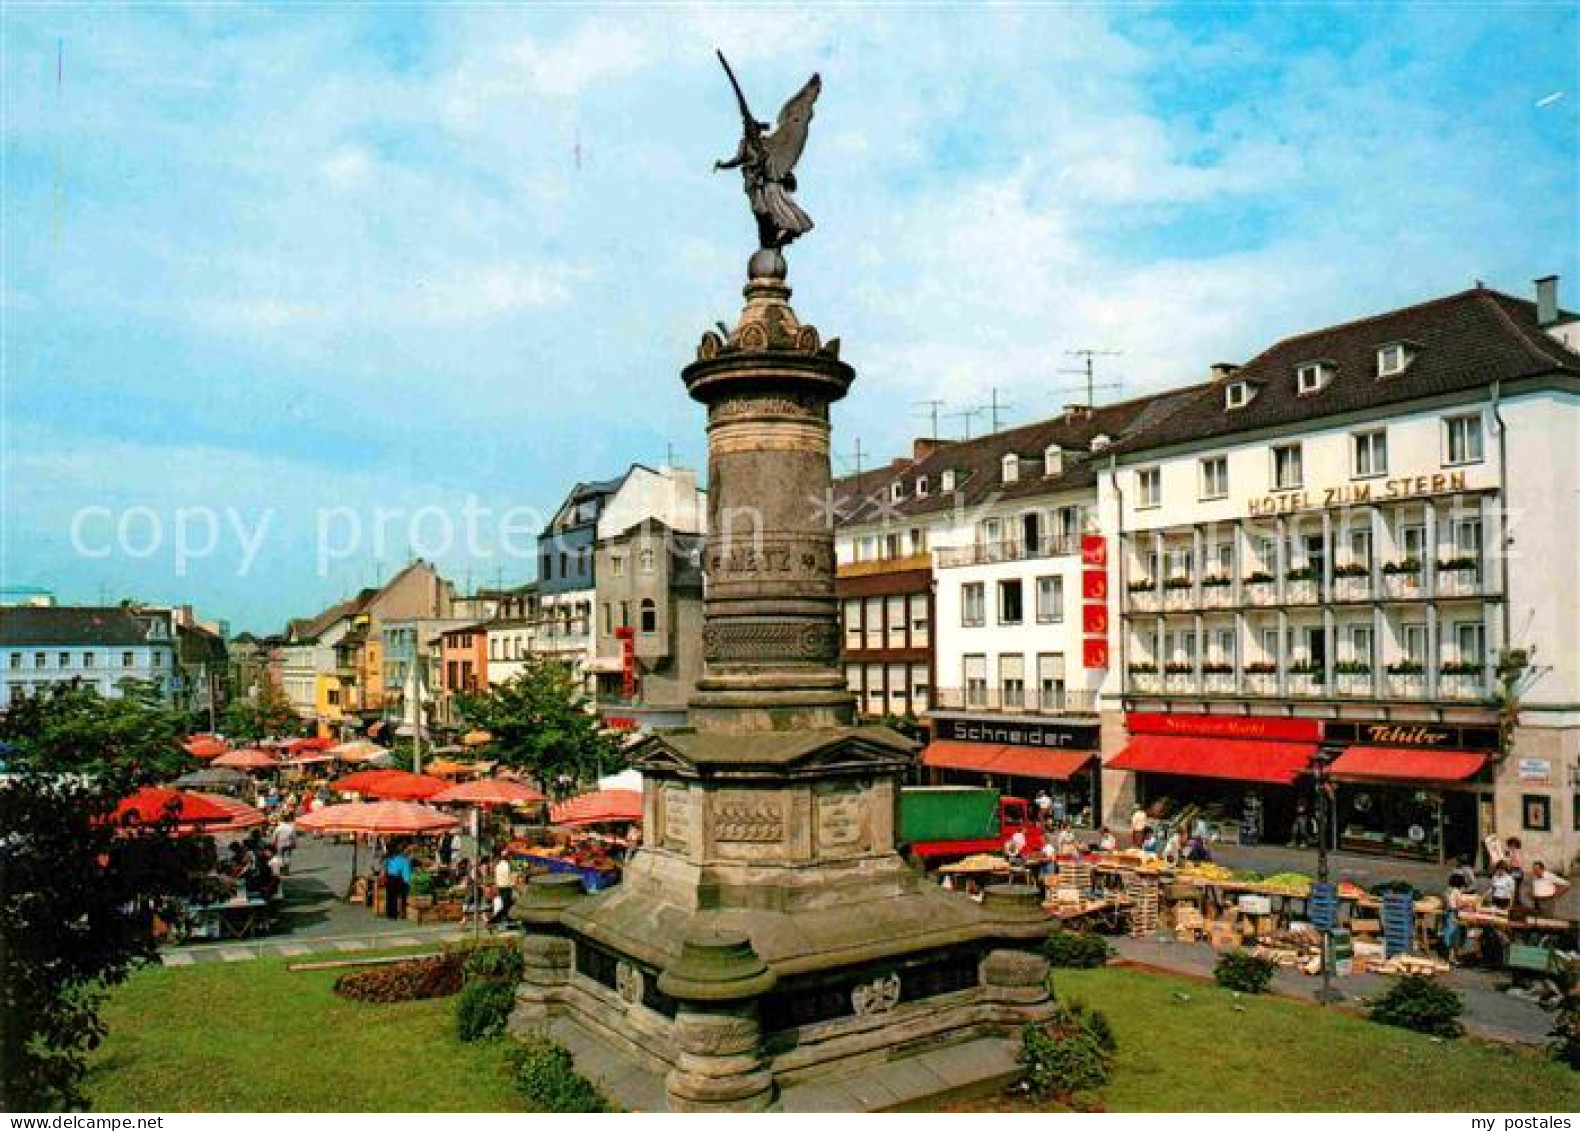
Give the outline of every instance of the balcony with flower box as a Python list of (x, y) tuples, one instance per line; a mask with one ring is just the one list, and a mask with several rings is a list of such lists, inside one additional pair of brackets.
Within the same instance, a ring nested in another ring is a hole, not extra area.
[(1292, 604), (1315, 604), (1320, 598), (1321, 572), (1318, 567), (1309, 565), (1286, 570), (1285, 603)]
[(1476, 663), (1446, 662), (1439, 669), (1438, 693), (1441, 698), (1465, 701), (1478, 701), (1488, 697), (1484, 666)]
[(1164, 666), (1164, 691), (1173, 694), (1192, 694), (1195, 690), (1195, 682), (1194, 666), (1189, 663), (1169, 663)]
[(1233, 665), (1231, 664), (1209, 662), (1202, 665), (1204, 693), (1211, 695), (1232, 695), (1238, 693), (1237, 682)]
[(1288, 693), (1295, 696), (1308, 697), (1316, 697), (1324, 694), (1323, 671), (1312, 661), (1298, 661), (1287, 668)]
[(1245, 666), (1245, 694), (1260, 696), (1271, 696), (1279, 693), (1279, 680), (1276, 664), (1268, 662), (1255, 662)]
[(1157, 667), (1152, 663), (1138, 662), (1129, 665), (1127, 669), (1127, 682), (1129, 690), (1139, 693), (1158, 693), (1161, 683)]
[(1193, 579), (1188, 576), (1173, 576), (1164, 580), (1164, 609), (1170, 611), (1191, 611), (1196, 607), (1196, 603)]
[(1256, 571), (1243, 578), (1242, 589), (1246, 604), (1257, 606), (1272, 606), (1278, 604), (1278, 588), (1276, 580), (1271, 573)]
[(1157, 612), (1161, 606), (1156, 580), (1150, 579), (1137, 579), (1128, 583), (1127, 588), (1130, 610), (1138, 612)]
[(1438, 596), (1446, 598), (1480, 596), (1483, 592), (1479, 559), (1471, 557), (1459, 557), (1436, 562), (1435, 591)]
[(1340, 661), (1334, 664), (1334, 680), (1335, 694), (1344, 697), (1358, 697), (1367, 698), (1374, 697), (1376, 692), (1376, 681), (1371, 665), (1363, 661)]
[(1424, 696), (1426, 684), (1424, 666), (1417, 661), (1405, 660), (1387, 665), (1386, 692), (1390, 698), (1420, 698)]
[(1356, 563), (1341, 564), (1333, 568), (1333, 600), (1338, 601), (1360, 601), (1369, 600), (1371, 596), (1371, 570), (1367, 565)]
[(1201, 606), (1208, 609), (1232, 607), (1233, 603), (1233, 590), (1232, 579), (1225, 575), (1208, 575), (1201, 580)]
[(1384, 596), (1395, 599), (1419, 598), (1425, 595), (1422, 585), (1422, 564), (1419, 559), (1408, 558), (1385, 563), (1382, 567)]

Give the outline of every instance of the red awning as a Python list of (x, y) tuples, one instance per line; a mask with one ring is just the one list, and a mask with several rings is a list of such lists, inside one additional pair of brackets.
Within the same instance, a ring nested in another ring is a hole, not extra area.
[(1486, 755), (1471, 751), (1365, 746), (1351, 746), (1331, 764), (1330, 773), (1336, 778), (1351, 778), (1448, 782), (1466, 780), (1480, 771), (1486, 762)]
[(1314, 743), (1242, 740), (1156, 735), (1135, 735), (1121, 753), (1106, 763), (1106, 768), (1155, 773), (1289, 785), (1306, 770), (1317, 749)]
[(940, 740), (928, 745), (922, 755), (923, 764), (937, 768), (964, 770), (1050, 780), (1066, 780), (1086, 766), (1094, 756), (1092, 751), (1068, 751), (1018, 745), (1002, 745)]

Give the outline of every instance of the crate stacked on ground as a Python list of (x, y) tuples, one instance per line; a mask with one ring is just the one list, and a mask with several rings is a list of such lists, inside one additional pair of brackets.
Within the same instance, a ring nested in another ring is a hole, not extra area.
[(1129, 928), (1130, 937), (1139, 938), (1157, 934), (1161, 904), (1161, 887), (1158, 877), (1131, 873), (1125, 878), (1125, 894), (1130, 903)]

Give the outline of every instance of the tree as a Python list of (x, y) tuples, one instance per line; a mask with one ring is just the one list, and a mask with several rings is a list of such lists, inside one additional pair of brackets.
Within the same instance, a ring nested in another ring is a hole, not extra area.
[(99, 774), (111, 770), (131, 776), (134, 785), (176, 777), (196, 764), (181, 746), (185, 732), (180, 715), (171, 709), (150, 685), (129, 680), (122, 683), (123, 697), (106, 700), (92, 687), (75, 682), (58, 684), (45, 691), (16, 702), (0, 718), (0, 738), (18, 747), (11, 760), (15, 767), (42, 772)]
[(534, 773), (542, 782), (550, 782), (563, 774), (581, 782), (616, 767), (618, 756), (613, 743), (599, 733), (598, 721), (580, 683), (567, 664), (544, 657), (528, 657), (518, 675), (475, 696), (461, 696), (458, 705), (463, 719), (470, 725), (489, 731), (499, 761)]
[(295, 733), (300, 730), (302, 721), (281, 689), (271, 683), (265, 682), (258, 686), (253, 697), (233, 701), (227, 708), (224, 717), (224, 734), (243, 741), (253, 741)]
[(60, 690), (13, 706), (0, 725), (17, 752), (9, 759), (13, 774), (0, 783), (0, 1092), (10, 1110), (44, 1110), (79, 1107), (86, 1054), (98, 1045), (106, 1031), (98, 1011), (107, 990), (157, 953), (152, 922), (156, 911), (173, 899), (204, 897), (205, 876), (213, 872), (213, 846), (209, 838), (176, 836), (167, 821), (124, 830), (108, 819), (118, 802), (181, 755), (174, 718), (144, 699), (104, 700), (85, 688)]

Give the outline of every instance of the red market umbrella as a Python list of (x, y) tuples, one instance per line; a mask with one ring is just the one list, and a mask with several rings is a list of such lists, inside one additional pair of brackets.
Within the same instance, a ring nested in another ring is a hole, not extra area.
[(552, 823), (569, 827), (609, 822), (636, 822), (642, 819), (642, 793), (629, 790), (602, 790), (573, 797), (552, 807), (550, 813)]
[(263, 812), (250, 805), (225, 795), (194, 791), (192, 795), (208, 802), (229, 814), (231, 818), (222, 824), (205, 826), (203, 831), (211, 833), (239, 831), (267, 824), (267, 819)]
[(208, 761), (226, 753), (229, 749), (228, 745), (223, 741), (211, 735), (196, 735), (184, 741), (183, 746), (189, 755), (200, 760)]
[(273, 755), (256, 747), (231, 751), (215, 757), (210, 765), (247, 770), (267, 770), (280, 768), (280, 761)]
[(231, 819), (231, 813), (200, 794), (164, 788), (145, 788), (139, 790), (119, 803), (108, 819), (114, 824), (128, 828), (170, 821), (178, 826), (191, 827), (223, 824)]
[(308, 752), (326, 751), (336, 745), (336, 740), (329, 738), (314, 737), (297, 739), (288, 743), (287, 750), (293, 756)]
[(447, 831), (459, 825), (457, 819), (429, 806), (403, 801), (381, 801), (349, 803), (327, 806), (300, 817), (296, 822), (296, 827), (310, 832), (379, 835), (421, 835)]
[(396, 770), (382, 771), (359, 792), (375, 797), (394, 800), (426, 800), (449, 788), (451, 783), (425, 775)]
[(396, 771), (381, 769), (356, 771), (331, 783), (330, 788), (336, 792), (362, 794), (369, 792), (369, 787), (379, 779)]
[(288, 756), (281, 760), (280, 765), (294, 767), (327, 763), (336, 761), (335, 755), (326, 751), (305, 751), (299, 754)]
[(481, 779), (455, 785), (429, 798), (432, 804), (460, 803), (483, 806), (507, 804), (531, 804), (547, 800), (544, 794), (520, 783), (497, 779)]

